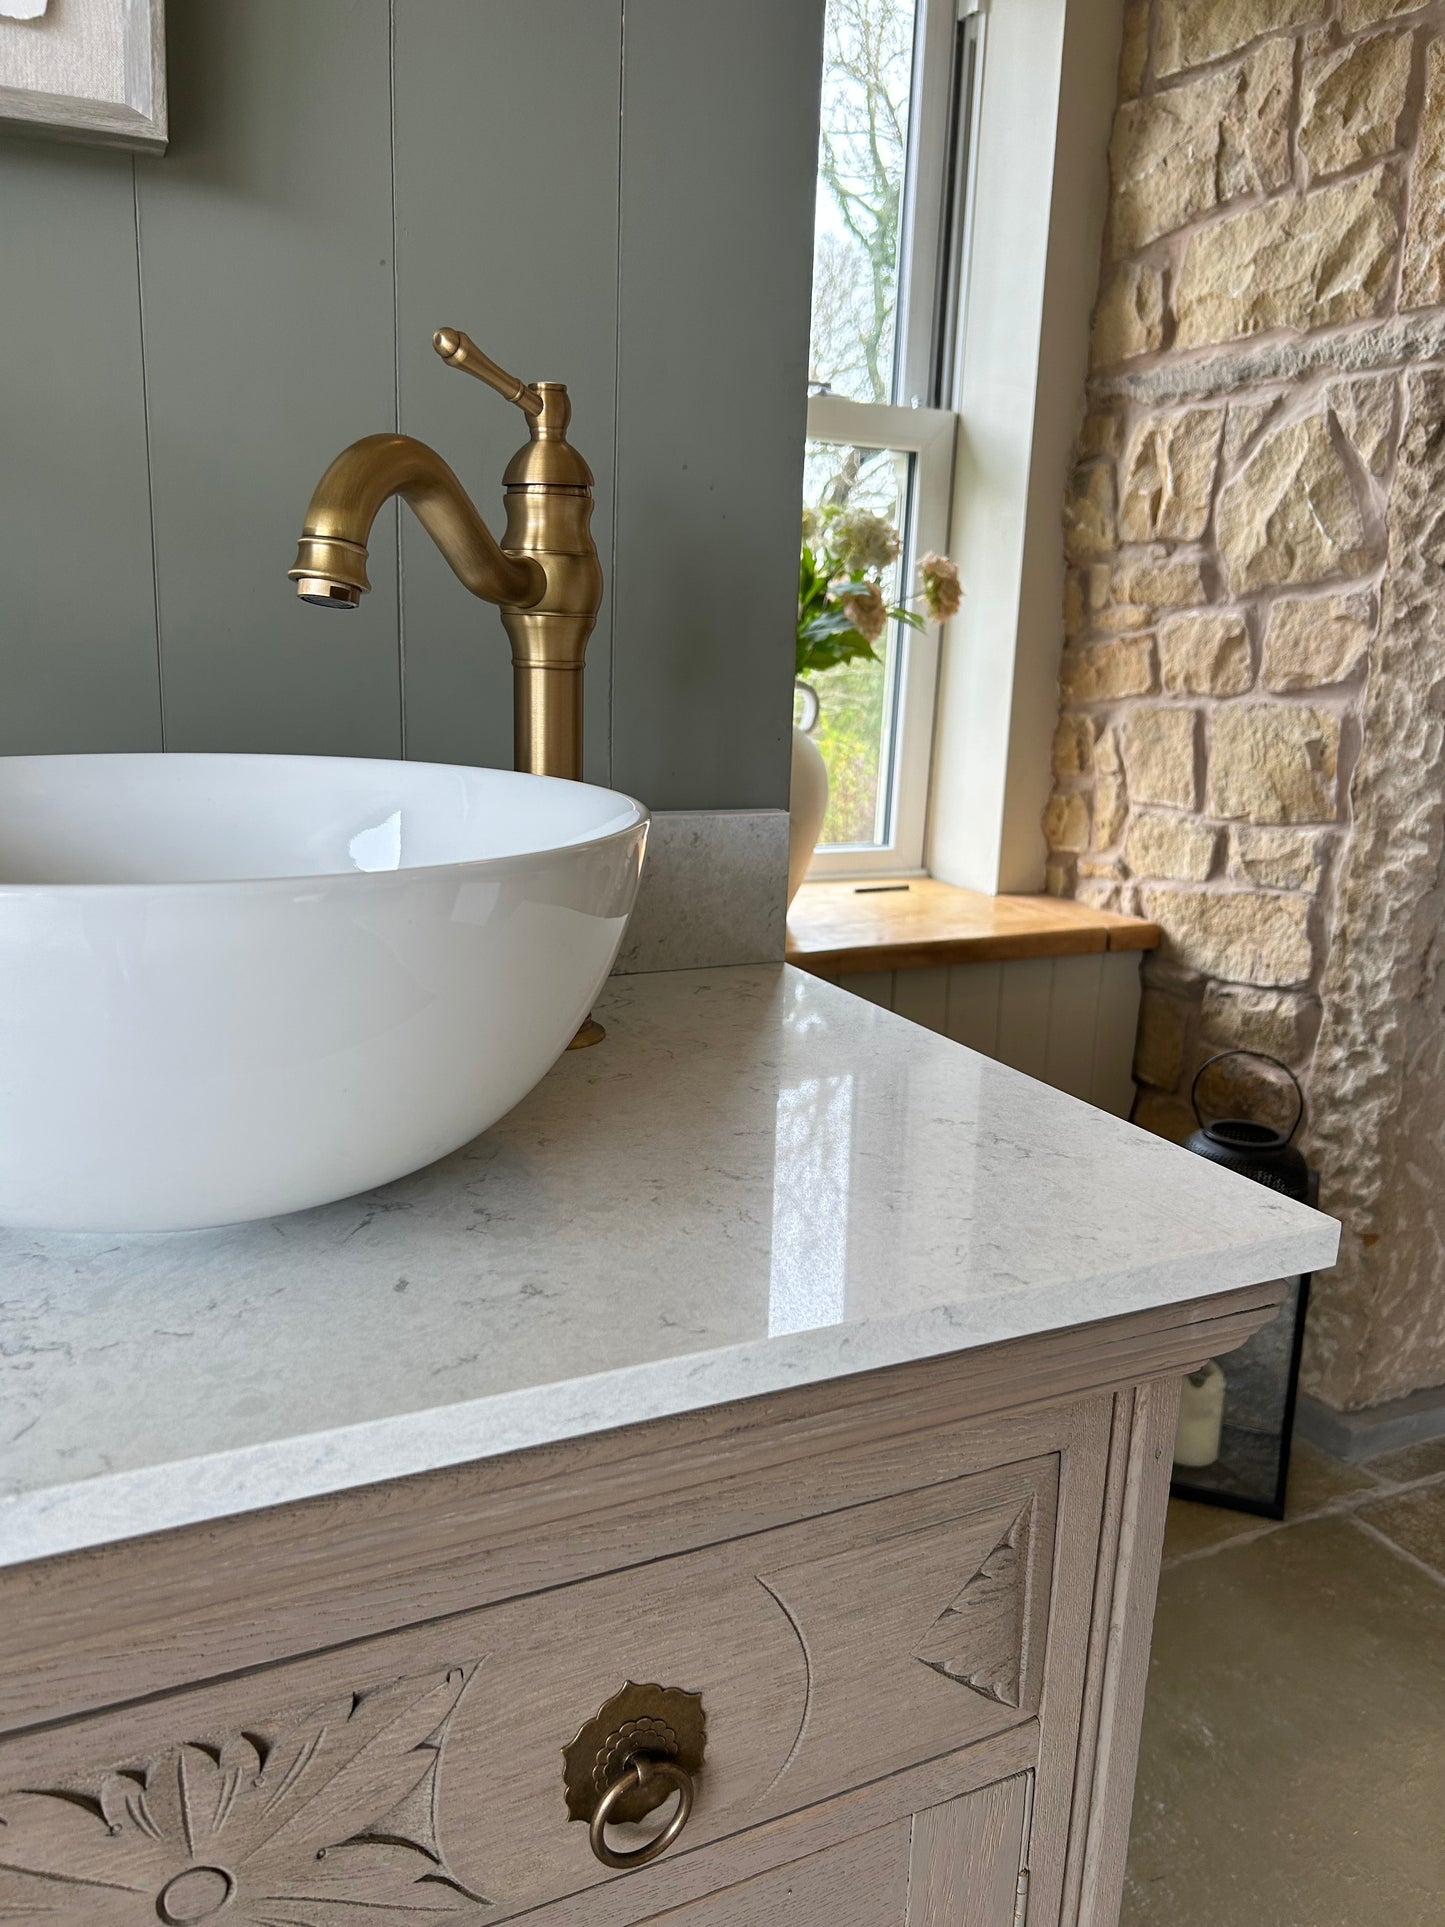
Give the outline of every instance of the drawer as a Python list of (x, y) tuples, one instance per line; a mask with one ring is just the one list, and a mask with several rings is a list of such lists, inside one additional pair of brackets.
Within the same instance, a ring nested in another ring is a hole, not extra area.
[(1052, 1454), (444, 1619), (81, 1721), (0, 1747), (0, 1916), (109, 1927), (168, 1921), (319, 1923), (355, 1919), (500, 1919), (618, 1877), (592, 1857), (585, 1826), (567, 1820), (561, 1776), (562, 1748), (625, 1680), (655, 1681), (702, 1694), (708, 1747), (693, 1814), (670, 1858), (1018, 1726), (1037, 1713), (1043, 1679), (1059, 1464)]

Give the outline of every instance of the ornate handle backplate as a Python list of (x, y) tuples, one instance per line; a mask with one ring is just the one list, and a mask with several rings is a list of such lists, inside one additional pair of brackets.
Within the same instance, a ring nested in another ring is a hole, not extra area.
[[(657, 1858), (677, 1840), (687, 1823), (693, 1807), (696, 1777), (702, 1769), (706, 1741), (705, 1718), (700, 1693), (628, 1681), (581, 1729), (564, 1752), (564, 1784), (569, 1818), (587, 1822), (592, 1850), (602, 1864), (616, 1868), (637, 1867)], [(638, 1823), (675, 1793), (678, 1808), (655, 1836), (636, 1849), (616, 1850), (605, 1840), (608, 1825)]]

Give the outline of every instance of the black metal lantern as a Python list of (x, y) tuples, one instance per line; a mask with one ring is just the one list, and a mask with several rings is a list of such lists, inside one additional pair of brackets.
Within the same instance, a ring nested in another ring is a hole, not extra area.
[[(1282, 1519), (1310, 1279), (1308, 1274), (1292, 1278), (1278, 1317), (1220, 1363), (1212, 1360), (1184, 1380), (1171, 1490), (1177, 1496)], [(1189, 1097), (1199, 1127), (1185, 1142), (1189, 1150), (1287, 1196), (1313, 1205), (1318, 1193), (1318, 1174), (1311, 1171), (1293, 1139), (1303, 1116), (1304, 1094), (1290, 1067), (1266, 1053), (1236, 1049), (1215, 1055), (1198, 1069)], [(1283, 1072), (1293, 1086), (1297, 1107), (1288, 1131), (1239, 1117), (1204, 1119), (1197, 1100), (1201, 1080), (1212, 1067), (1230, 1058), (1250, 1058)]]

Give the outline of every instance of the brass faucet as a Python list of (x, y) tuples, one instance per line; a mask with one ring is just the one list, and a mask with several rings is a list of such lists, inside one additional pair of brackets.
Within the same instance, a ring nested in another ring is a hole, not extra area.
[(514, 762), (518, 770), (580, 780), (582, 775), (582, 679), (585, 650), (601, 600), (603, 576), (590, 529), (593, 475), (566, 437), (571, 412), (566, 386), (551, 382), (525, 383), (501, 369), (458, 330), (441, 329), (432, 343), (446, 365), (474, 375), (521, 408), (529, 416), (529, 439), (504, 470), (507, 521), (500, 545), (488, 530), (453, 471), (430, 446), (406, 435), (382, 433), (358, 439), (333, 460), (313, 492), (294, 566), (288, 572), (302, 599), (321, 606), (354, 608), (370, 586), (365, 568), (370, 530), (381, 505), (398, 493), (407, 501), (459, 579), (474, 594), (497, 604), (511, 644), (514, 673)]

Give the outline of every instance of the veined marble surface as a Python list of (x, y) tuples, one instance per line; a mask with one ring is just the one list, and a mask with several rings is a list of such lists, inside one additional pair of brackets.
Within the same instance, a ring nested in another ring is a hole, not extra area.
[(638, 896), (614, 969), (616, 974), (781, 962), (785, 951), (789, 820), (786, 810), (654, 812)]
[(613, 978), (597, 1007), (610, 1032), (603, 1046), (569, 1054), (507, 1119), (453, 1157), (380, 1191), (295, 1216), (218, 1231), (115, 1237), (0, 1232), (0, 1564), (17, 1562), (839, 1376), (1186, 1300), (1330, 1263), (1339, 1235), (1333, 1222), (828, 985), (779, 965)]

